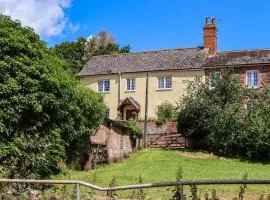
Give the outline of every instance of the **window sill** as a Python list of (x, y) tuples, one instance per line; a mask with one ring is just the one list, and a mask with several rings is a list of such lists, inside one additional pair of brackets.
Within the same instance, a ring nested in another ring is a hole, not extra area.
[(159, 89), (159, 88), (155, 90), (157, 91), (169, 91), (173, 89), (171, 88), (169, 88)]
[(254, 87), (248, 86), (245, 88), (250, 89), (259, 89), (259, 86)]
[(137, 90), (127, 90), (124, 92), (129, 93), (133, 93)]
[(103, 92), (97, 92), (101, 94), (107, 94), (111, 92), (109, 91), (105, 91)]

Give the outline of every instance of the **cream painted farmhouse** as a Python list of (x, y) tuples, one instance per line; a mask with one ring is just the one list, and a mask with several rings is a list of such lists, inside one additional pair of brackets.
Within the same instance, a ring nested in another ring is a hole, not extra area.
[(105, 102), (108, 105), (107, 116), (112, 119), (121, 119), (126, 120), (130, 118), (143, 119), (147, 113), (149, 118), (156, 118), (156, 112), (158, 108), (162, 103), (167, 102), (174, 104), (185, 94), (187, 86), (187, 80), (193, 80), (197, 77), (201, 77), (203, 81), (210, 79), (210, 85), (219, 75), (218, 68), (227, 66), (234, 68), (236, 72), (241, 74), (244, 86), (255, 88), (270, 83), (270, 50), (266, 49), (220, 52), (217, 51), (217, 28), (213, 17), (210, 23), (207, 16), (204, 28), (204, 46), (195, 48), (185, 48), (143, 52), (97, 56), (93, 57), (85, 66), (78, 75), (81, 82), (91, 89), (100, 93), (104, 94)]

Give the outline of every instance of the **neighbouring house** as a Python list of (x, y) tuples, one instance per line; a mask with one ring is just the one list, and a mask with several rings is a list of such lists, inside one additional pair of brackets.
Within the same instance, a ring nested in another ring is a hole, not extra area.
[(210, 87), (219, 75), (218, 68), (225, 67), (231, 67), (236, 69), (238, 73), (242, 74), (243, 85), (250, 88), (258, 88), (265, 84), (270, 84), (270, 49), (264, 49), (233, 51), (219, 52), (217, 49), (218, 42), (217, 37), (217, 27), (215, 23), (215, 19), (207, 17), (204, 27), (204, 47), (173, 49), (132, 53), (96, 56), (91, 59), (78, 74), (79, 80), (91, 89), (103, 94), (108, 107), (107, 116), (112, 119), (118, 119), (127, 120), (131, 118), (138, 119), (144, 119), (146, 113), (149, 118), (155, 118), (158, 107), (165, 101), (174, 104), (185, 94), (188, 80), (193, 80), (197, 77), (201, 77), (202, 81), (209, 80)]

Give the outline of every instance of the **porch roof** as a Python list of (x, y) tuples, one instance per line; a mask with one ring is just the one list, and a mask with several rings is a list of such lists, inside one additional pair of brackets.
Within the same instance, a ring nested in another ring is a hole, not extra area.
[(135, 110), (139, 111), (140, 109), (140, 104), (135, 100), (131, 97), (128, 97), (122, 101), (121, 102), (119, 106), (118, 105), (118, 110), (122, 110), (124, 107), (124, 106), (128, 105), (132, 105), (133, 106)]

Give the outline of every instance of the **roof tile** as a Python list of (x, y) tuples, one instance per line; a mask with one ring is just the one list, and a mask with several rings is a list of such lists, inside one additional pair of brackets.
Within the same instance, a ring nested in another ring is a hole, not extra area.
[(254, 50), (250, 50), (234, 51), (222, 52), (218, 53), (214, 56), (208, 58), (203, 66), (208, 67), (231, 66), (247, 65), (260, 64), (270, 64), (270, 49), (256, 49)]
[(185, 48), (181, 49), (176, 49), (156, 51), (140, 52), (136, 53), (118, 54), (107, 55), (99, 56), (95, 56), (90, 59), (83, 69), (79, 72), (78, 76), (96, 75), (122, 73), (150, 71), (174, 70), (183, 69), (192, 69), (201, 68), (207, 56), (208, 49), (198, 48)]

